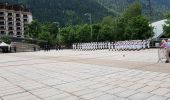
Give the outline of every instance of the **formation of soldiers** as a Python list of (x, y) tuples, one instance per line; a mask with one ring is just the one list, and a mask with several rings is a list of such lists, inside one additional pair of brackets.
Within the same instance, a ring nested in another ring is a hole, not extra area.
[(115, 50), (121, 51), (120, 50), (124, 51), (129, 50), (136, 50), (149, 49), (150, 47), (150, 40), (133, 40), (129, 41), (119, 41), (114, 44), (115, 46)]
[(81, 51), (94, 50), (98, 50), (107, 49), (108, 47), (108, 42), (92, 42), (90, 43), (76, 43), (72, 44), (72, 47), (74, 51), (79, 50), (77, 51)]
[(134, 50), (138, 50), (150, 48), (150, 40), (133, 40), (129, 41), (125, 41), (111, 42), (99, 42), (83, 43), (73, 43), (72, 46), (73, 50), (76, 51), (81, 51), (96, 50), (100, 50), (109, 49), (109, 51), (117, 50), (118, 51)]

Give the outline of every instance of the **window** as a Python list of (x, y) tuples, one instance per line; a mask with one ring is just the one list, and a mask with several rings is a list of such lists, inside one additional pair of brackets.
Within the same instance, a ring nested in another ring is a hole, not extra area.
[(29, 17), (27, 15), (23, 15), (24, 19), (25, 18)]
[(5, 31), (2, 31), (0, 32), (2, 36), (3, 35), (5, 34)]
[(12, 13), (8, 13), (8, 16), (12, 16), (13, 14)]
[(17, 26), (21, 26), (21, 24), (20, 23), (16, 23)]
[(21, 28), (19, 27), (17, 27), (17, 30), (21, 30)]
[(9, 30), (13, 30), (13, 27), (9, 27)]
[(17, 35), (22, 35), (21, 32), (17, 32)]
[(10, 36), (14, 35), (13, 31), (10, 31), (9, 34)]
[(16, 14), (16, 17), (20, 17), (20, 14)]
[(21, 21), (20, 18), (17, 18), (16, 21)]
[(12, 25), (13, 25), (13, 22), (10, 22), (7, 24)]
[(13, 21), (13, 19), (12, 18), (8, 18), (8, 21)]
[(26, 19), (24, 19), (24, 22), (28, 22), (28, 20)]

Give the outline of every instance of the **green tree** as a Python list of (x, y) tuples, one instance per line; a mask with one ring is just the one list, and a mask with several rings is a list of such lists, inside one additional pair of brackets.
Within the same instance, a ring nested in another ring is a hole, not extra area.
[(134, 17), (141, 16), (142, 14), (142, 7), (139, 1), (135, 1), (134, 3), (130, 5), (126, 11), (124, 12), (123, 17), (127, 20), (129, 20)]
[(105, 17), (104, 17), (101, 23), (103, 24), (101, 25), (107, 25), (112, 26), (113, 25), (115, 20), (114, 19), (112, 16), (107, 16)]
[(142, 16), (136, 16), (138, 17), (133, 17), (132, 19), (128, 21), (128, 26), (126, 28), (126, 33), (130, 33), (126, 36), (128, 36), (127, 39), (147, 39), (153, 36), (153, 29), (150, 25), (149, 27), (149, 21), (146, 17)]
[(77, 37), (76, 30), (75, 26), (70, 26), (63, 28), (61, 31), (61, 42), (66, 45), (69, 46), (73, 43), (77, 42), (77, 38), (75, 37)]
[(167, 22), (166, 20), (166, 24), (163, 26), (164, 34), (165, 32), (165, 37), (169, 37), (168, 38), (170, 37), (170, 14), (169, 12), (166, 16)]
[(50, 33), (46, 31), (43, 31), (39, 36), (40, 41), (41, 40), (43, 40), (47, 41), (50, 46), (54, 46), (55, 45), (55, 41), (52, 36), (51, 34), (50, 36)]
[(113, 39), (112, 40), (113, 34), (113, 29), (108, 25), (104, 25), (101, 29), (99, 35), (99, 41), (112, 41)]
[(92, 26), (93, 30), (93, 40), (94, 42), (98, 42), (99, 40), (99, 34), (102, 27), (103, 26), (99, 24), (95, 24)]
[(41, 33), (42, 29), (41, 28), (41, 24), (36, 20), (33, 21), (29, 24), (26, 25), (25, 37), (32, 38), (38, 39), (36, 38), (38, 38), (40, 33)]
[(2, 41), (8, 44), (10, 44), (12, 40), (8, 37), (6, 36), (2, 36), (4, 37), (0, 37), (0, 41)]
[(122, 40), (126, 40), (123, 38), (125, 38), (124, 33), (125, 35), (125, 30), (126, 26), (127, 22), (126, 24), (125, 18), (121, 17), (122, 18), (118, 18), (115, 23), (114, 30), (115, 35), (114, 33), (115, 39), (117, 41)]
[(90, 42), (91, 40), (91, 33), (90, 35), (91, 30), (90, 26), (86, 24), (84, 25), (80, 25), (77, 30), (79, 41), (80, 42)]
[[(60, 37), (58, 37), (59, 31), (59, 25), (56, 23), (46, 23), (42, 25), (41, 26), (42, 31), (39, 35), (39, 39), (43, 39), (48, 41), (48, 43), (52, 46), (54, 46), (58, 43), (59, 45), (58, 41), (59, 42), (58, 38)], [(46, 36), (47, 39), (45, 39)]]

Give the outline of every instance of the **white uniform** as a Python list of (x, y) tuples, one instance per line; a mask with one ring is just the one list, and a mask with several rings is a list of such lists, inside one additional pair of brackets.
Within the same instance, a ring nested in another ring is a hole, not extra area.
[(147, 48), (150, 49), (150, 40), (148, 40), (147, 43)]
[(108, 46), (109, 52), (111, 49), (111, 43), (109, 41)]
[(111, 48), (112, 52), (114, 48), (114, 43), (112, 41), (111, 43)]

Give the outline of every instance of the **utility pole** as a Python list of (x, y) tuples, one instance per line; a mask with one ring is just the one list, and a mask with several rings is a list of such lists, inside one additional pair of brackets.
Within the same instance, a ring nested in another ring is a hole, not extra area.
[(89, 13), (84, 14), (89, 17), (90, 22), (91, 34), (90, 33), (91, 43), (93, 40), (93, 33), (92, 20), (92, 15), (93, 14)]

